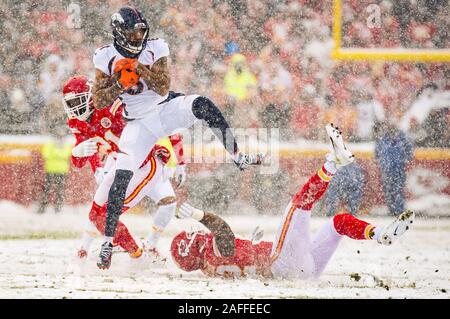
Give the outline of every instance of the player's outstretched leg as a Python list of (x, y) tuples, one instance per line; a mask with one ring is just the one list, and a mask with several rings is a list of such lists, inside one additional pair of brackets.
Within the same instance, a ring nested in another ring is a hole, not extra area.
[(209, 99), (200, 95), (192, 102), (192, 113), (197, 119), (204, 120), (220, 140), (229, 154), (233, 155), (233, 160), (240, 170), (243, 170), (252, 165), (261, 165), (265, 155), (261, 153), (253, 154), (245, 154), (239, 151), (234, 135), (232, 133), (229, 125), (225, 118), (217, 106)]
[(330, 155), (335, 163), (337, 168), (345, 166), (352, 163), (355, 159), (354, 155), (347, 148), (344, 143), (341, 131), (331, 123), (326, 126), (326, 131), (328, 136), (330, 140), (331, 148), (332, 151)]
[(296, 193), (286, 209), (282, 223), (279, 228), (274, 243), (272, 250), (272, 270), (275, 276), (287, 277), (294, 276), (298, 276), (306, 278), (314, 274), (315, 268), (315, 262), (313, 256), (311, 256), (309, 225), (312, 207), (322, 196), (326, 190), (333, 176), (340, 167), (350, 164), (354, 159), (353, 154), (347, 150), (343, 142), (341, 134), (338, 130), (331, 125), (327, 125), (327, 131), (331, 144), (331, 152), (327, 155), (325, 164), (308, 180), (298, 193)]
[(175, 214), (176, 208), (176, 202), (174, 197), (172, 202), (166, 204), (160, 201), (158, 208), (153, 219), (153, 223), (152, 228), (145, 244), (145, 249), (148, 254), (154, 259), (154, 262), (164, 262), (167, 260), (163, 257), (162, 257), (157, 248), (158, 243), (161, 235)]
[[(111, 243), (111, 253), (112, 255), (114, 245), (117, 244), (129, 253), (130, 257), (135, 258), (139, 258), (142, 254), (142, 249), (136, 242), (129, 232), (126, 226), (120, 221), (118, 221), (115, 237)], [(101, 207), (94, 202), (90, 213), (89, 218), (96, 227), (101, 234), (105, 234), (106, 214), (106, 207), (104, 206)]]
[(343, 214), (335, 215), (332, 220), (326, 223), (319, 231), (313, 240), (311, 247), (311, 253), (314, 259), (316, 268), (315, 273), (315, 277), (320, 276), (334, 253), (341, 239), (345, 236), (355, 240), (376, 240), (379, 244), (390, 245), (394, 242), (409, 229), (414, 220), (415, 214), (410, 211), (406, 211), (400, 215), (391, 223), (387, 226), (381, 227), (376, 226), (359, 219), (350, 214)]
[(346, 147), (342, 137), (342, 133), (332, 124), (326, 125), (326, 131), (330, 140), (330, 152), (326, 157), (326, 161), (322, 168), (318, 170), (316, 174), (311, 177), (298, 193), (296, 193), (292, 201), (293, 205), (303, 210), (310, 211), (312, 207), (322, 196), (326, 190), (332, 177), (338, 169), (351, 163), (354, 161), (354, 156)]
[(113, 248), (113, 240), (115, 236), (120, 214), (122, 210), (127, 188), (133, 176), (133, 172), (128, 170), (117, 169), (114, 180), (108, 195), (107, 211), (105, 221), (105, 228), (104, 232), (105, 236), (105, 240), (101, 247), (99, 258), (96, 265), (101, 269), (107, 269), (110, 267)]

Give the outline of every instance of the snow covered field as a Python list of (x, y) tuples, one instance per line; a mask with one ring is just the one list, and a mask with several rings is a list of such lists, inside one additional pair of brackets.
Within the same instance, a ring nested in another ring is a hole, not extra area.
[[(344, 239), (324, 274), (318, 281), (290, 281), (249, 279), (237, 280), (212, 279), (204, 277), (200, 272), (184, 273), (175, 268), (169, 257), (167, 265), (153, 265), (147, 260), (132, 260), (124, 254), (114, 254), (112, 268), (107, 271), (98, 270), (95, 265), (96, 251), (92, 252), (87, 261), (82, 265), (74, 258), (89, 207), (67, 208), (61, 215), (56, 215), (51, 211), (41, 216), (32, 213), (23, 207), (1, 201), (0, 206), (0, 298), (444, 298), (448, 299), (450, 291), (450, 219), (442, 218), (424, 219), (418, 218), (412, 229), (393, 246), (385, 247), (372, 242), (355, 241)], [(271, 240), (282, 216), (224, 216), (238, 235), (249, 236), (256, 224), (265, 230), (264, 240)], [(143, 238), (151, 222), (151, 215), (130, 215), (123, 216), (123, 220), (134, 234)], [(191, 222), (173, 220), (161, 241), (161, 252), (168, 256), (168, 246), (173, 235), (183, 228), (197, 227)], [(389, 222), (390, 218), (369, 217), (365, 220), (378, 224)], [(312, 231), (317, 230), (326, 218), (313, 218)], [(93, 242), (93, 250), (97, 250), (100, 245), (100, 239)]]

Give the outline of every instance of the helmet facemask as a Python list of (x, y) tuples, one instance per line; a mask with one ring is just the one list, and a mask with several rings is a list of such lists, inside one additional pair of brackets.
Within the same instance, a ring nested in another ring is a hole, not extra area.
[(113, 32), (114, 38), (118, 46), (119, 46), (133, 55), (138, 55), (144, 50), (146, 46), (146, 42), (149, 36), (149, 30), (148, 26), (146, 22), (139, 22), (135, 24), (132, 28), (126, 28), (122, 20), (113, 16), (112, 27), (113, 25)]
[(64, 95), (63, 100), (64, 109), (70, 119), (77, 119), (81, 121), (86, 121), (93, 112), (94, 110), (91, 91), (92, 87), (92, 82), (86, 82), (89, 87), (89, 91), (87, 92), (77, 93), (71, 92)]

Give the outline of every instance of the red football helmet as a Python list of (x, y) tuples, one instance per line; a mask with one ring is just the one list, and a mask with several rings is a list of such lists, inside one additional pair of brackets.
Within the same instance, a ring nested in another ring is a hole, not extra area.
[(89, 79), (85, 76), (74, 76), (67, 81), (63, 88), (63, 102), (64, 108), (69, 118), (75, 118), (81, 121), (86, 121), (89, 117), (94, 111), (92, 96), (92, 92), (93, 81)]
[(173, 240), (171, 244), (171, 255), (176, 265), (181, 269), (188, 272), (194, 271), (200, 269), (204, 260), (204, 249), (207, 243), (208, 239), (207, 235), (203, 231), (199, 231), (188, 233), (183, 231), (176, 236)]

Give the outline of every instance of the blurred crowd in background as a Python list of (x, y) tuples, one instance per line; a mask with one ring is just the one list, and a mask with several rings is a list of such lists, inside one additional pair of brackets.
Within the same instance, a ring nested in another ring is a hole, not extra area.
[[(72, 1), (50, 0), (44, 2), (31, 0), (21, 2), (6, 0), (0, 2), (0, 96), (0, 134), (48, 134), (66, 120), (61, 101), (61, 86), (72, 74), (94, 75), (92, 56), (95, 49), (111, 42), (110, 15), (124, 4), (135, 5), (143, 11), (151, 27), (151, 37), (162, 37), (168, 42), (171, 51), (172, 91), (203, 94), (213, 99), (224, 110), (233, 127), (280, 127), (283, 140), (290, 141), (301, 139), (317, 140), (323, 138), (323, 123), (333, 122), (344, 128), (348, 138), (353, 142), (374, 140), (377, 127), (394, 126), (403, 131), (419, 146), (450, 147), (449, 113), (450, 99), (450, 63), (345, 62), (332, 60), (329, 55), (333, 47), (332, 32), (332, 1), (304, 0), (291, 1), (265, 0), (193, 0), (173, 1), (169, 0), (141, 1), (103, 0)], [(398, 0), (370, 1), (343, 0), (343, 47), (392, 47), (450, 49), (450, 12), (448, 0)], [(378, 3), (381, 14), (379, 27), (367, 25), (367, 7), (374, 2)]]

